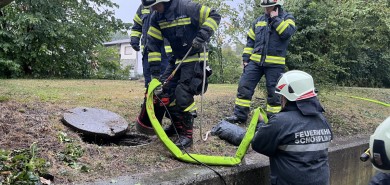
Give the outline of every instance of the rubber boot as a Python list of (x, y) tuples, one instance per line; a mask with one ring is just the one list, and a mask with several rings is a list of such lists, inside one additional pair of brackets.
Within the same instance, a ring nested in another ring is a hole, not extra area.
[(182, 121), (181, 123), (182, 129), (177, 140), (176, 139), (175, 145), (179, 147), (181, 149), (187, 148), (193, 145), (193, 126), (194, 118), (192, 114), (187, 112), (182, 117)]
[[(164, 128), (164, 130), (168, 137), (173, 137), (171, 136), (178, 135), (176, 134), (181, 132), (182, 131), (178, 128), (177, 127), (176, 125), (176, 130), (175, 129), (174, 125), (172, 124)], [(177, 133), (176, 131), (177, 130)]]

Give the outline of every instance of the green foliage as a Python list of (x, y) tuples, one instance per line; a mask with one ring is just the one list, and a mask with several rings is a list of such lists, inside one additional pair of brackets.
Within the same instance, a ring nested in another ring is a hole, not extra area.
[(2, 60), (0, 57), (0, 78), (13, 78), (17, 77), (21, 75), (21, 72), (20, 65), (12, 61), (8, 60)]
[(120, 59), (118, 53), (118, 48), (114, 47), (105, 47), (101, 45), (94, 47), (94, 52), (95, 54), (91, 61), (91, 65), (93, 70), (91, 76), (92, 78), (105, 79), (129, 79), (130, 70), (131, 66), (128, 66), (122, 69), (120, 63)]
[(110, 41), (114, 41), (118, 40), (129, 39), (130, 42), (130, 40), (129, 35), (125, 32), (119, 31), (117, 32), (116, 32), (110, 36)]
[(217, 30), (212, 38), (211, 43), (213, 46), (209, 49), (211, 50), (209, 59), (209, 63), (213, 69), (213, 76), (209, 78), (211, 83), (226, 83), (225, 79), (229, 79), (228, 83), (231, 83), (231, 78), (225, 75), (224, 71), (227, 63), (227, 61), (230, 56), (225, 55), (222, 48), (224, 43), (230, 43), (233, 39), (237, 39), (240, 33), (240, 29), (236, 29), (240, 26), (236, 24), (238, 15), (239, 13), (236, 9), (229, 5), (235, 1), (231, 0), (217, 0), (213, 1), (203, 0), (195, 0), (198, 2), (214, 9), (221, 15), (222, 19)]
[[(230, 46), (225, 46), (222, 50), (222, 56), (223, 56), (222, 60), (221, 65), (218, 65), (214, 63), (210, 63), (213, 70), (213, 75), (209, 78), (209, 82), (212, 83), (222, 83), (220, 82), (232, 84), (238, 83), (240, 77), (242, 72), (241, 61), (241, 57), (234, 52)], [(216, 56), (213, 51), (212, 53), (211, 51), (209, 58), (209, 59), (213, 60)], [(214, 49), (216, 48), (211, 48)]]
[(0, 104), (2, 102), (6, 102), (10, 100), (10, 98), (11, 97), (7, 96), (0, 95)]
[(0, 171), (6, 178), (2, 180), (0, 177), (0, 183), (9, 184), (33, 185), (38, 184), (40, 175), (46, 173), (49, 165), (44, 159), (37, 157), (38, 148), (36, 143), (33, 143), (30, 147), (30, 149), (26, 149), (18, 150), (8, 151), (1, 149), (0, 152)]
[(58, 132), (58, 137), (61, 143), (65, 143), (65, 148), (63, 152), (58, 153), (58, 157), (60, 161), (62, 161), (67, 165), (75, 169), (79, 169), (83, 172), (88, 172), (90, 168), (85, 165), (78, 163), (78, 159), (83, 156), (85, 151), (84, 150), (81, 146), (81, 145), (74, 143), (76, 142), (65, 133), (63, 132)]
[(390, 49), (388, 46), (390, 41), (389, 16), (384, 12), (389, 12), (389, 2), (384, 0), (377, 1), (382, 6), (367, 6), (367, 3), (362, 1), (348, 0), (342, 2), (334, 1), (329, 1), (291, 0), (289, 3), (289, 11), (294, 12), (298, 29), (292, 40), (289, 50), (288, 61), (287, 65), (289, 69), (298, 69), (306, 71), (312, 74), (318, 82), (337, 83), (341, 85), (379, 87), (383, 86), (390, 87), (390, 64), (389, 55)]
[(22, 75), (39, 78), (44, 77), (89, 78), (91, 68), (88, 62), (93, 54), (93, 47), (108, 39), (111, 33), (119, 30), (126, 29), (126, 25), (120, 20), (114, 18), (114, 12), (106, 9), (118, 6), (108, 0), (63, 1), (57, 0), (51, 0), (49, 4), (47, 0), (18, 0), (2, 9), (1, 8), (0, 19), (0, 58), (6, 61), (13, 61), (15, 65), (19, 65)]
[[(337, 1), (333, 0), (329, 1), (309, 0), (289, 0), (285, 2), (284, 9), (293, 14), (296, 19), (297, 31), (293, 37), (288, 51), (287, 60), (287, 66), (289, 70), (297, 69), (306, 71), (313, 75), (317, 83), (329, 83), (352, 86), (385, 87), (390, 87), (390, 62), (389, 57), (390, 29), (390, 17), (388, 13), (390, 10), (390, 2), (385, 0), (380, 0), (375, 3), (379, 6), (368, 6), (366, 1), (351, 0)], [(255, 18), (263, 14), (263, 8), (257, 6), (260, 2), (257, 0), (245, 0), (239, 6), (240, 14), (238, 23), (242, 38), (246, 38), (246, 34), (250, 25)], [(238, 42), (243, 41), (239, 39)]]

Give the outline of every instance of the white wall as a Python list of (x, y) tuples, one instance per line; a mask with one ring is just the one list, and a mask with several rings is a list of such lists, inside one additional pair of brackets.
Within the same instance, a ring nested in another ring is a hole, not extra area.
[(143, 70), (142, 59), (142, 54), (140, 50), (138, 53), (137, 51), (137, 53), (138, 61), (137, 59), (139, 66), (138, 64), (136, 71), (137, 69), (138, 74), (143, 74)]
[(133, 65), (134, 67), (134, 72), (138, 74), (143, 74), (142, 65), (142, 57), (140, 54), (140, 52), (135, 51), (130, 45), (129, 43), (122, 43), (120, 48), (121, 62), (122, 67), (125, 67), (129, 65)]
[(123, 43), (122, 42), (120, 51), (121, 57), (121, 59), (137, 59), (137, 55), (135, 50), (130, 46), (130, 43)]

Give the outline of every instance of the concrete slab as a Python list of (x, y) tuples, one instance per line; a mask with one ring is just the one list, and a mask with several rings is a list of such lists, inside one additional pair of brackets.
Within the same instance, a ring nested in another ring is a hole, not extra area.
[(67, 111), (63, 117), (63, 123), (68, 126), (86, 135), (93, 135), (101, 137), (115, 137), (124, 135), (129, 125), (127, 121), (123, 118), (117, 114), (107, 110), (102, 109), (82, 107), (78, 107)]

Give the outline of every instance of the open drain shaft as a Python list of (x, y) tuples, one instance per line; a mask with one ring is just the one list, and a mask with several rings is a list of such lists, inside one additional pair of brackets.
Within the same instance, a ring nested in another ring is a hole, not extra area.
[(96, 144), (102, 146), (116, 146), (114, 145), (121, 146), (132, 146), (130, 147), (143, 146), (149, 144), (152, 140), (147, 136), (139, 134), (133, 133), (127, 133), (124, 135), (119, 137), (113, 138), (102, 138), (95, 136), (82, 136), (83, 141), (92, 144)]

